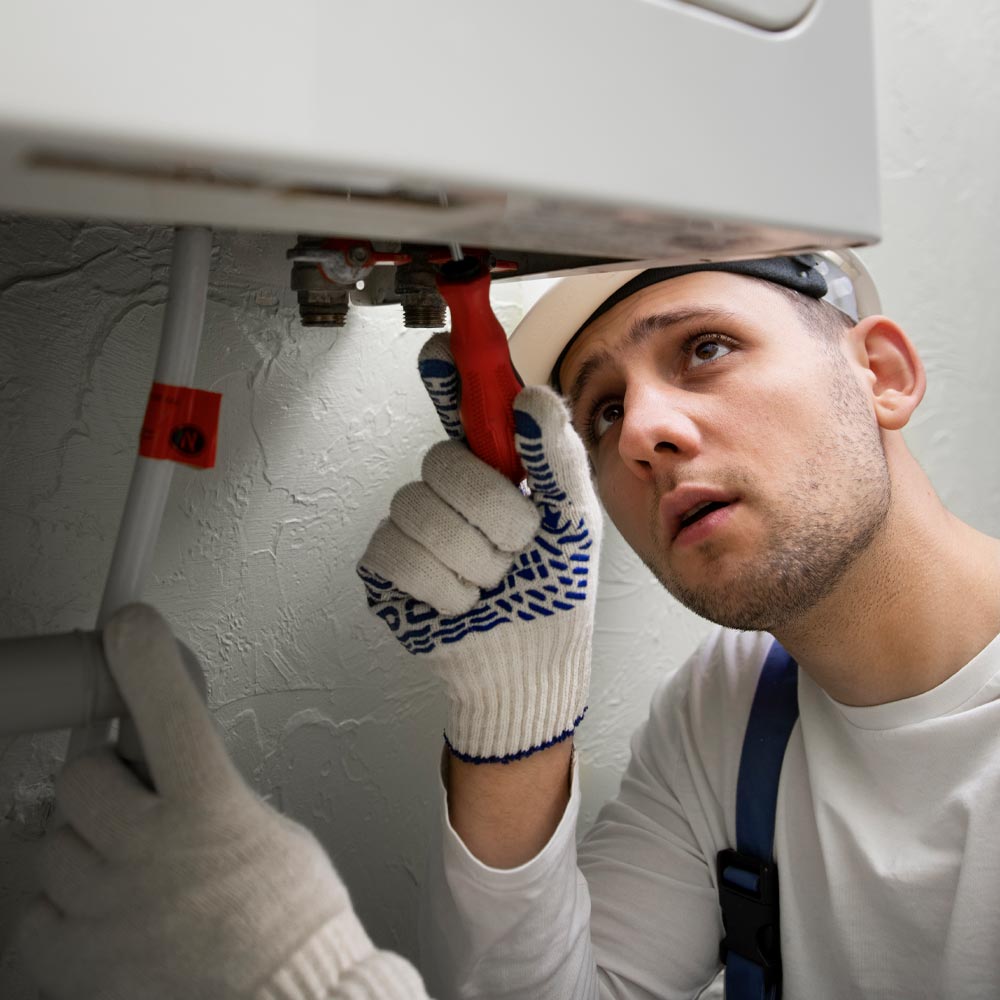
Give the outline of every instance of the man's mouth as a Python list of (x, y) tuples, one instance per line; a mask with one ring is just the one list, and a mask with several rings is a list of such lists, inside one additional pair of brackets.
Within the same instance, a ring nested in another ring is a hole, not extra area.
[[(660, 509), (663, 527), (668, 538), (673, 542), (684, 532), (686, 538), (709, 531), (715, 522), (721, 523), (719, 512), (735, 504), (740, 498), (714, 486), (687, 484), (676, 488), (662, 498)], [(702, 522), (706, 522), (697, 533), (690, 530)]]
[(706, 516), (713, 511), (730, 505), (727, 501), (705, 501), (694, 506), (685, 514), (679, 519), (679, 524), (678, 533)]

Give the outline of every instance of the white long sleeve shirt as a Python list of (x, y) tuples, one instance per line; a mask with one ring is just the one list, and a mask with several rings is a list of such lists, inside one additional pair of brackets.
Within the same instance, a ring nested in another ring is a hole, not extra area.
[[(1000, 636), (957, 673), (924, 695), (864, 709), (837, 704), (800, 671), (799, 718), (786, 750), (777, 803), (775, 853), (780, 875), (781, 939), (785, 1000), (889, 1000), (989, 998), (1000, 996)], [(424, 970), (430, 993), (439, 1000), (569, 1000), (695, 997), (717, 973), (721, 925), (715, 877), (716, 852), (735, 845), (735, 794), (744, 729), (770, 636), (719, 630), (655, 694), (648, 720), (633, 737), (631, 758), (617, 798), (607, 804), (577, 850), (575, 832), (580, 796), (575, 776), (570, 804), (549, 843), (533, 860), (514, 870), (493, 870), (472, 857), (450, 826), (442, 789), (443, 835), (430, 861), (422, 921)]]

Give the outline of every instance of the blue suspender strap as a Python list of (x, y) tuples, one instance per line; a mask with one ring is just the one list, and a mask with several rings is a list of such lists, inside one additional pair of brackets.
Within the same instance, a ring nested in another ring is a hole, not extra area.
[(782, 991), (779, 928), (777, 867), (773, 860), (775, 817), (780, 773), (787, 743), (798, 717), (797, 664), (775, 640), (762, 667), (745, 734), (738, 777), (736, 808), (736, 830), (737, 850), (720, 851), (717, 860), (717, 873), (725, 936), (720, 947), (721, 960), (726, 963), (726, 1000), (779, 1000)]

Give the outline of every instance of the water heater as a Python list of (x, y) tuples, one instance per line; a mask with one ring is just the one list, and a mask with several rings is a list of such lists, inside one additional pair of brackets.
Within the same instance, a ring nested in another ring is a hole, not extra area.
[(509, 0), (501, 5), (454, 0), (297, 0), (177, 0), (161, 6), (124, 0), (36, 0), (8, 5), (0, 38), (0, 210), (366, 238), (377, 241), (475, 246), (553, 255), (548, 271), (572, 262), (603, 268), (617, 261), (709, 259), (873, 242), (879, 232), (871, 14), (868, 0), (579, 0)]

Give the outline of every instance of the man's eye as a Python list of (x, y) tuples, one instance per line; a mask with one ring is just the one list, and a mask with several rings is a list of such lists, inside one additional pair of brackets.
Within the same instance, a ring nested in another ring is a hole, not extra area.
[(610, 428), (614, 423), (622, 419), (624, 411), (623, 406), (620, 402), (612, 402), (597, 405), (590, 421), (590, 437), (592, 442), (596, 444)]
[(720, 337), (705, 337), (692, 344), (690, 350), (690, 367), (698, 367), (722, 357), (731, 352), (732, 348), (725, 343)]

